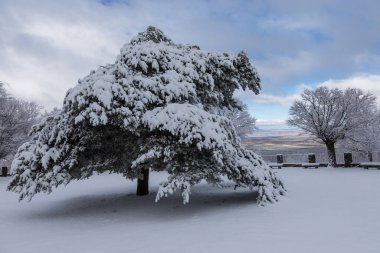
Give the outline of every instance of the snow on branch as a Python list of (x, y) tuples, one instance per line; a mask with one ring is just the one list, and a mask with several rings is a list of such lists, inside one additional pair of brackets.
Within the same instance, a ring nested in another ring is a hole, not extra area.
[(245, 53), (233, 54), (201, 51), (197, 46), (176, 44), (158, 29), (149, 26), (146, 31), (139, 34), (123, 46), (115, 62), (99, 68), (80, 80), (76, 86), (68, 91), (64, 101), (62, 111), (35, 127), (32, 140), (20, 148), (12, 165), (12, 179), (7, 189), (20, 194), (20, 199), (33, 197), (38, 192), (51, 192), (52, 187), (68, 183), (72, 180), (87, 178), (95, 172), (101, 173), (107, 171), (121, 174), (128, 178), (140, 178), (142, 171), (149, 169), (169, 172), (169, 178), (161, 187), (157, 196), (157, 200), (178, 188), (182, 191), (184, 202), (188, 202), (191, 186), (204, 179), (210, 182), (219, 182), (224, 175), (235, 182), (238, 186), (251, 188), (259, 187), (259, 203), (274, 202), (285, 191), (282, 183), (260, 157), (242, 147), (230, 119), (213, 113), (213, 108), (241, 108), (232, 96), (236, 89), (249, 89), (257, 94), (260, 89), (260, 78)]

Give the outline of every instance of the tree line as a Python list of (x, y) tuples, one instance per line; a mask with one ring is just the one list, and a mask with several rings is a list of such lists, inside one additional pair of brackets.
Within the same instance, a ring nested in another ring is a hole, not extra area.
[(28, 102), (10, 95), (6, 91), (4, 83), (0, 82), (0, 159), (3, 159), (15, 153), (18, 147), (29, 139), (28, 134), (32, 126), (37, 123), (41, 115), (40, 114), (42, 107), (34, 102)]

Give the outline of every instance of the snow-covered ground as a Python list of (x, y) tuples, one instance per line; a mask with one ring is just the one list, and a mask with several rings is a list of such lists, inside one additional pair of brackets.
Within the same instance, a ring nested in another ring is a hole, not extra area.
[(157, 185), (162, 179), (163, 174), (151, 174), (151, 194), (146, 197), (134, 197), (135, 182), (127, 181), (118, 175), (99, 175), (85, 181), (74, 182), (65, 187), (59, 188), (50, 195), (37, 195), (31, 203), (24, 202), (18, 203), (16, 195), (5, 191), (8, 178), (0, 178), (0, 253), (27, 253), (62, 252), (69, 253), (158, 252), (197, 252), (258, 252), (262, 253), (269, 252), (295, 253), (300, 252), (346, 253), (353, 252), (380, 253), (380, 170), (366, 170), (355, 168), (326, 168), (314, 169), (286, 168), (278, 171), (287, 186), (288, 194), (278, 203), (260, 208), (255, 202), (256, 194), (246, 189), (235, 190), (231, 187), (219, 189), (203, 184), (193, 188), (189, 204), (183, 206), (181, 196), (172, 196), (157, 203), (154, 202)]

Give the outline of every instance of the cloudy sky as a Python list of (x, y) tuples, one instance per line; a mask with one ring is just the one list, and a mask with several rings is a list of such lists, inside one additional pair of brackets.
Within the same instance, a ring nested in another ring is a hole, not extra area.
[(146, 29), (148, 25), (157, 26), (176, 42), (195, 44), (208, 51), (223, 51), (236, 53), (245, 50), (262, 78), (262, 93), (257, 96), (247, 93), (238, 94), (249, 106), (250, 111), (259, 121), (260, 126), (277, 126), (282, 124), (287, 117), (289, 105), (296, 99), (305, 87), (314, 88), (321, 85), (340, 88), (357, 87), (373, 92), (380, 98), (380, 34), (378, 26), (380, 22), (380, 2), (375, 0), (348, 1), (334, 0), (316, 0), (312, 1), (296, 0), (204, 1), (84, 0), (67, 0), (63, 1), (43, 0), (0, 0), (0, 80), (7, 83), (7, 88), (13, 95), (35, 101), (49, 109), (56, 106), (60, 107), (67, 89), (74, 86), (79, 78), (86, 75), (98, 66), (113, 62), (123, 44), (129, 42), (132, 36)]

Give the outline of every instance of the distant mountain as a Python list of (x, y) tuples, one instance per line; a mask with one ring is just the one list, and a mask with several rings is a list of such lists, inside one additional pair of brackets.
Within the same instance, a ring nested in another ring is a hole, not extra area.
[(294, 149), (311, 148), (323, 146), (316, 141), (311, 137), (307, 134), (298, 129), (292, 128), (281, 128), (277, 129), (273, 128), (264, 129), (259, 127), (254, 133), (244, 140), (245, 146), (253, 150), (275, 150)]

